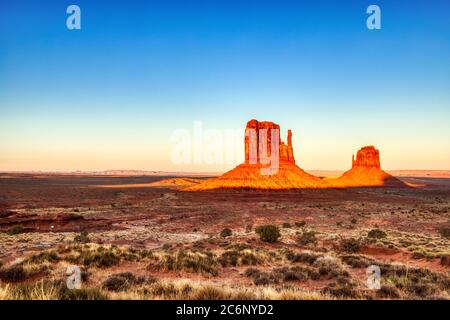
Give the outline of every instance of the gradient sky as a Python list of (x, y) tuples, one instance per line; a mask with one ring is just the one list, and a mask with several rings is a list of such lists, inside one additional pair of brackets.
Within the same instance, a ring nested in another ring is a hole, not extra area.
[[(244, 129), (246, 121), (253, 118), (278, 122), (284, 130), (293, 129), (294, 150), (298, 165), (306, 169), (349, 169), (352, 154), (362, 146), (372, 144), (380, 149), (382, 166), (386, 169), (450, 169), (450, 3), (446, 1), (211, 1), (91, 1), (78, 0), (36, 1), (17, 1), (0, 2), (0, 170), (80, 170), (133, 169), (183, 171), (221, 171), (232, 168), (234, 164), (212, 165), (177, 165), (171, 162), (171, 135), (178, 127), (192, 130), (194, 121), (202, 121), (205, 128)], [(366, 29), (366, 7), (371, 4), (380, 5), (382, 13), (382, 29), (373, 31)], [(66, 9), (72, 3), (81, 7), (82, 30), (69, 31), (66, 27)]]

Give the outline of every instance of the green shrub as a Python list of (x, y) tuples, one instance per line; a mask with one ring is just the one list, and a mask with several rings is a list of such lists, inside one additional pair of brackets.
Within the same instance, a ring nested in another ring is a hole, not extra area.
[(303, 227), (307, 224), (306, 223), (303, 219), (303, 221), (295, 222), (295, 226), (298, 227)]
[(384, 286), (383, 284), (379, 290), (377, 290), (377, 297), (380, 298), (386, 298), (395, 299), (400, 298), (400, 291), (393, 285), (389, 284), (385, 284)]
[(48, 251), (50, 252), (42, 252), (38, 254), (31, 256), (28, 260), (29, 262), (39, 264), (46, 262), (55, 263), (61, 260), (61, 259), (56, 252), (52, 251)]
[(125, 291), (129, 289), (131, 285), (135, 284), (137, 279), (136, 278), (131, 272), (126, 272), (122, 273), (114, 274), (108, 277), (102, 284), (102, 288), (109, 291), (113, 291), (117, 292), (121, 291)]
[(87, 231), (84, 231), (74, 237), (74, 242), (83, 243), (89, 243), (90, 241)]
[(278, 227), (274, 225), (263, 225), (258, 227), (257, 227), (255, 231), (259, 235), (261, 240), (266, 242), (270, 242), (272, 243), (277, 242), (279, 238), (281, 235)]
[(317, 241), (315, 234), (317, 234), (313, 231), (303, 231), (303, 233), (297, 235), (297, 243), (301, 245), (315, 244)]
[(297, 254), (292, 253), (287, 255), (288, 260), (292, 261), (293, 262), (301, 262), (305, 263), (312, 264), (320, 257), (320, 255), (309, 252), (303, 252), (299, 253), (295, 253)]
[(218, 263), (215, 258), (211, 251), (206, 253), (190, 251), (180, 250), (174, 254), (165, 255), (160, 263), (159, 267), (161, 267), (171, 271), (174, 270), (182, 270), (200, 273), (208, 273), (214, 276), (218, 276), (218, 271), (217, 267)]
[(340, 243), (340, 247), (342, 251), (350, 253), (356, 253), (360, 251), (361, 245), (359, 240), (354, 238), (349, 238), (347, 239), (342, 239)]
[(4, 281), (5, 282), (17, 282), (25, 280), (28, 276), (27, 272), (24, 269), (22, 264), (18, 264), (5, 268), (4, 268), (0, 270), (0, 280)]
[(283, 223), (282, 227), (285, 228), (291, 228), (291, 224), (287, 222), (286, 222), (284, 223)]
[(386, 232), (383, 231), (383, 230), (376, 228), (369, 231), (367, 236), (368, 238), (379, 239), (386, 238), (387, 236)]
[(232, 235), (232, 230), (229, 228), (225, 228), (221, 231), (220, 236), (223, 237), (227, 237)]
[(9, 229), (7, 233), (10, 235), (15, 235), (20, 234), (25, 232), (24, 228), (22, 226), (16, 225), (14, 226), (13, 226)]

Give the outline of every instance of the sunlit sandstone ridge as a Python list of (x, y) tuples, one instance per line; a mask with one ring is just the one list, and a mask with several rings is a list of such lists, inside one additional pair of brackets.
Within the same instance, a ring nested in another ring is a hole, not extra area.
[[(292, 131), (288, 130), (287, 145), (282, 141), (279, 134), (280, 125), (268, 121), (260, 122), (253, 119), (247, 122), (245, 140), (245, 162), (233, 169), (216, 178), (205, 180), (183, 190), (192, 191), (232, 188), (255, 189), (268, 189), (272, 190), (304, 188), (338, 188), (368, 186), (404, 187), (404, 183), (383, 171), (380, 166), (379, 151), (372, 146), (365, 146), (357, 152), (356, 158), (353, 156), (351, 169), (338, 178), (332, 179), (322, 179), (307, 173), (295, 164), (294, 152), (292, 145)], [(273, 174), (267, 174), (264, 170), (274, 165), (274, 151), (279, 154), (275, 162), (277, 169)], [(273, 138), (278, 139), (277, 149), (271, 148)], [(266, 146), (261, 153), (261, 144)]]

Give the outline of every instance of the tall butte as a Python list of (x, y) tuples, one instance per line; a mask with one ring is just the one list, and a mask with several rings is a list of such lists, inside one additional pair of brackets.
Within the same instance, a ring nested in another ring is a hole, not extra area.
[(245, 134), (245, 162), (216, 178), (205, 180), (184, 190), (190, 191), (231, 188), (258, 189), (274, 189), (320, 188), (375, 187), (405, 187), (406, 184), (381, 169), (379, 151), (373, 146), (367, 146), (360, 149), (352, 159), (352, 168), (338, 178), (322, 179), (307, 173), (296, 165), (294, 155), (292, 143), (292, 132), (288, 129), (287, 145), (280, 139), (280, 125), (266, 121), (260, 122), (253, 119), (247, 123)]
[(365, 146), (358, 151), (356, 155), (356, 160), (354, 154), (352, 157), (352, 168), (346, 172), (340, 177), (336, 179), (327, 180), (335, 187), (360, 187), (373, 186), (396, 187), (406, 187), (405, 183), (387, 173), (381, 169), (379, 151), (373, 146)]
[(307, 173), (296, 165), (292, 143), (292, 132), (288, 129), (287, 145), (280, 139), (280, 126), (275, 123), (267, 121), (258, 121), (253, 119), (247, 122), (245, 133), (245, 162), (231, 170), (216, 178), (209, 179), (189, 188), (185, 189), (190, 191), (231, 188), (258, 189), (283, 189), (306, 188), (321, 188), (326, 187), (328, 183), (319, 178)]

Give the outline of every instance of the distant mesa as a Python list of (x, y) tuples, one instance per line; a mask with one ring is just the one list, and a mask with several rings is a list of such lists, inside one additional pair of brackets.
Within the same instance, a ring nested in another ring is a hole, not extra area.
[[(275, 190), (309, 188), (313, 189), (324, 188), (338, 188), (374, 186), (405, 187), (403, 182), (381, 170), (379, 156), (379, 151), (372, 146), (363, 147), (357, 152), (356, 159), (353, 155), (351, 169), (338, 178), (322, 179), (306, 172), (295, 164), (294, 153), (292, 143), (292, 131), (288, 129), (287, 144), (280, 140), (280, 125), (267, 121), (258, 121), (253, 119), (247, 122), (245, 133), (245, 162), (218, 177), (205, 180), (187, 187), (184, 191), (196, 191), (218, 189), (250, 189)], [(274, 168), (272, 173), (266, 172)]]

